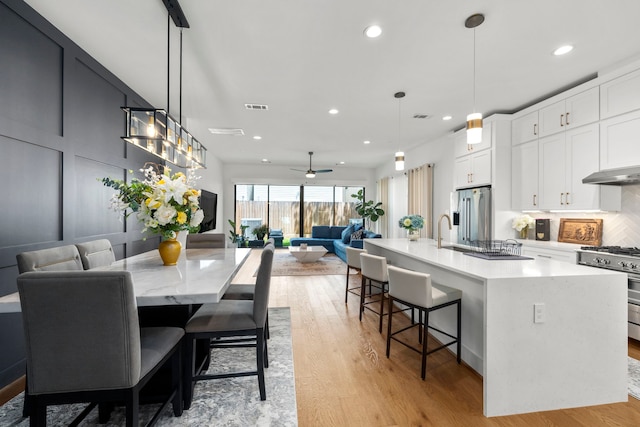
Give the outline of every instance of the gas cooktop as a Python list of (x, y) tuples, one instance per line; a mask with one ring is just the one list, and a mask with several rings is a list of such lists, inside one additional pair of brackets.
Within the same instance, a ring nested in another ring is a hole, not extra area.
[(601, 252), (612, 254), (615, 254), (631, 256), (640, 256), (640, 248), (632, 247), (608, 246), (584, 246), (579, 249), (583, 250)]

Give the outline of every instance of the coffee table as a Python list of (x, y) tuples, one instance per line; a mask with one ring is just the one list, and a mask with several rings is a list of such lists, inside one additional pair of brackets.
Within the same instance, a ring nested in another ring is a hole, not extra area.
[(289, 249), (290, 254), (294, 256), (299, 262), (305, 263), (316, 262), (324, 255), (328, 252), (327, 249), (322, 246), (307, 246), (306, 250), (298, 246), (290, 246)]

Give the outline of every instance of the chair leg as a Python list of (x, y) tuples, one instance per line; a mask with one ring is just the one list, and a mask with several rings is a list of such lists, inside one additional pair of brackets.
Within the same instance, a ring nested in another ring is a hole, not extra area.
[(194, 351), (195, 339), (185, 336), (183, 339), (183, 365), (182, 369), (183, 377), (182, 383), (183, 393), (183, 406), (184, 410), (188, 410), (192, 402), (194, 383), (193, 385), (193, 380), (195, 365), (195, 358)]
[(392, 313), (393, 301), (393, 297), (389, 296), (388, 300), (389, 314), (387, 332), (386, 353), (386, 357), (389, 358), (390, 356), (390, 348), (392, 332), (392, 319), (393, 315)]
[(457, 363), (460, 364), (461, 362), (461, 301), (458, 301), (457, 306)]
[(266, 400), (266, 393), (264, 373), (264, 362), (265, 364), (264, 355), (264, 338), (262, 333), (259, 330), (256, 337), (257, 338), (256, 345), (257, 369), (258, 380), (259, 384), (260, 398), (262, 401)]
[(422, 354), (421, 379), (425, 381), (426, 373), (427, 348), (428, 336), (428, 331), (429, 311), (425, 309), (425, 320), (423, 330)]
[(29, 422), (30, 427), (35, 427), (46, 426), (47, 412), (47, 406), (39, 402), (37, 398), (32, 396), (31, 395), (29, 405), (29, 415), (30, 419)]
[(364, 276), (362, 278), (361, 286), (360, 301), (359, 318), (360, 322), (362, 320), (362, 316), (364, 309), (365, 292), (366, 286), (366, 280)]
[(348, 264), (347, 267), (346, 272), (346, 276), (345, 295), (345, 304), (346, 304), (348, 299), (349, 281), (349, 274), (350, 268)]
[(382, 327), (384, 310), (384, 306), (385, 296), (384, 298), (385, 292), (385, 285), (383, 282), (381, 285), (381, 290), (380, 297), (381, 301), (380, 306), (379, 327), (379, 333), (383, 332), (382, 331)]
[[(423, 310), (422, 309), (418, 309), (419, 318), (418, 321), (418, 337), (419, 343), (422, 343), (423, 342), (422, 335), (422, 328), (423, 330), (422, 321), (422, 314)], [(413, 314), (413, 310), (412, 308), (412, 312)]]
[(127, 401), (125, 406), (126, 418), (126, 427), (137, 427), (139, 424), (138, 420), (139, 416), (139, 392), (131, 390), (128, 393)]
[(183, 405), (182, 398), (183, 400), (182, 379), (182, 346), (179, 346), (174, 352), (172, 356), (172, 366), (171, 370), (172, 384), (172, 390), (176, 390), (175, 394), (172, 401), (173, 412), (175, 417), (181, 416), (183, 411)]
[[(267, 368), (269, 367), (268, 355), (268, 351), (267, 342), (266, 338), (263, 340), (264, 363), (264, 367)], [(266, 337), (266, 331), (264, 329), (262, 332), (262, 335)], [(257, 341), (256, 344), (258, 344)]]

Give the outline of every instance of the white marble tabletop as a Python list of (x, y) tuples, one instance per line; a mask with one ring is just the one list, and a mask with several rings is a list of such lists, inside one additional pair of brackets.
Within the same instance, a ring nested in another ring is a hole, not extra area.
[[(240, 268), (252, 250), (248, 248), (230, 248), (228, 249), (191, 249), (183, 250), (176, 266), (164, 266), (160, 258), (157, 249), (117, 261), (110, 266), (101, 269), (122, 271), (126, 270), (131, 272), (138, 306), (181, 305), (190, 304), (214, 303), (219, 302), (234, 276)], [(20, 304), (18, 292), (0, 297), (0, 313), (20, 312)]]

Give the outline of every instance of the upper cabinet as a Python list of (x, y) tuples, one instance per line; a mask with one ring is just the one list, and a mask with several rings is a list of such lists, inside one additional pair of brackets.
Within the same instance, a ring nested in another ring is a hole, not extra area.
[(538, 115), (538, 111), (534, 111), (526, 115), (512, 121), (512, 145), (518, 145), (538, 138), (539, 134)]
[(454, 151), (456, 159), (454, 165), (454, 182), (455, 188), (473, 187), (491, 184), (492, 174), (492, 164), (491, 160), (492, 156), (492, 122), (485, 121), (483, 128), (482, 142), (478, 144), (468, 145), (466, 142), (466, 130), (464, 129), (459, 131), (454, 134)]
[(512, 147), (512, 209), (517, 210), (539, 210), (538, 176), (539, 172), (538, 167), (538, 141), (534, 140)]
[(587, 124), (595, 122), (599, 120), (599, 87), (595, 87), (555, 103), (539, 110), (538, 114), (539, 124), (539, 136), (542, 137), (581, 126)]
[(490, 126), (483, 126), (483, 130), (482, 141), (477, 144), (467, 144), (466, 129), (458, 131), (454, 136), (454, 153), (456, 158), (475, 153), (492, 147), (491, 132)]
[(601, 122), (600, 137), (600, 169), (610, 169), (640, 165), (640, 110), (607, 119)]
[(627, 74), (600, 85), (600, 98), (601, 100), (600, 113), (601, 118), (604, 119), (636, 110), (640, 108), (640, 69)]

